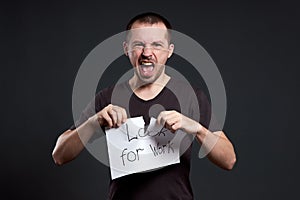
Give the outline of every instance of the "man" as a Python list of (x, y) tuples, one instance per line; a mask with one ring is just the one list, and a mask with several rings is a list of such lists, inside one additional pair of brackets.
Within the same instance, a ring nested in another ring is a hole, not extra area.
[[(132, 117), (138, 116), (142, 116), (147, 124), (149, 124), (149, 109), (154, 105), (158, 104), (163, 106), (164, 110), (157, 114), (157, 123), (165, 127), (175, 134), (177, 130), (181, 130), (190, 135), (194, 135), (199, 143), (210, 150), (211, 141), (216, 141), (213, 147), (207, 155), (210, 161), (222, 168), (229, 170), (233, 168), (236, 160), (233, 146), (229, 140), (221, 130), (212, 132), (207, 129), (210, 118), (210, 107), (203, 93), (196, 91), (200, 110), (200, 119), (192, 119), (192, 114), (186, 113), (181, 113), (181, 109), (176, 96), (169, 88), (178, 88), (185, 96), (185, 88), (184, 84), (180, 83), (165, 73), (165, 64), (173, 52), (174, 46), (170, 41), (170, 33), (171, 25), (166, 19), (159, 15), (154, 13), (144, 13), (133, 18), (129, 23), (127, 27), (128, 32), (126, 40), (123, 45), (125, 54), (129, 58), (134, 70), (134, 76), (128, 81), (117, 86), (123, 91), (130, 91), (132, 94), (130, 99), (128, 108), (124, 105), (113, 105), (111, 101), (114, 86), (101, 91), (96, 95), (95, 102), (95, 106), (96, 114), (91, 116), (93, 106), (89, 107), (84, 111), (79, 120), (78, 124), (73, 126), (59, 137), (53, 152), (53, 158), (56, 164), (61, 165), (74, 159), (82, 150), (85, 144), (89, 141), (96, 131), (96, 127), (100, 126), (109, 128), (121, 126), (127, 120), (128, 114)], [(179, 164), (175, 164), (156, 170), (145, 173), (139, 173), (126, 176), (112, 180), (110, 184), (109, 199), (193, 199), (193, 195), (189, 179), (190, 165), (191, 144), (186, 151), (181, 155)]]

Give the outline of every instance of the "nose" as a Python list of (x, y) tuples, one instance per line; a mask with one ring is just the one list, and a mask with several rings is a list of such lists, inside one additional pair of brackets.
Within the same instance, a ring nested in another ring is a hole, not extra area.
[(148, 46), (145, 46), (143, 49), (142, 55), (146, 57), (151, 57), (153, 52), (153, 51), (152, 47)]

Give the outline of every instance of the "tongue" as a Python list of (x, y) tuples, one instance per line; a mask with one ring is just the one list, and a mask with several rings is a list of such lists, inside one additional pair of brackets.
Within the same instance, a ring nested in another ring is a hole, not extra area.
[(153, 66), (142, 66), (142, 71), (145, 72), (151, 72), (153, 70)]
[(142, 66), (141, 68), (144, 75), (151, 75), (152, 72), (154, 67), (152, 66)]

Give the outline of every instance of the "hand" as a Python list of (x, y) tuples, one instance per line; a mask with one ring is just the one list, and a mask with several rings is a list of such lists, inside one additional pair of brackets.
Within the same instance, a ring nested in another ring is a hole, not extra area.
[(114, 127), (118, 127), (121, 126), (122, 123), (126, 122), (127, 118), (127, 115), (125, 109), (121, 107), (110, 104), (104, 108), (99, 112), (97, 114), (98, 118), (98, 122), (99, 122), (101, 126), (106, 126), (110, 128)]
[(162, 111), (159, 115), (157, 119), (157, 123), (160, 125), (163, 125), (173, 133), (180, 129), (187, 133), (194, 134), (195, 134), (202, 129), (202, 125), (199, 123), (181, 114), (176, 111)]

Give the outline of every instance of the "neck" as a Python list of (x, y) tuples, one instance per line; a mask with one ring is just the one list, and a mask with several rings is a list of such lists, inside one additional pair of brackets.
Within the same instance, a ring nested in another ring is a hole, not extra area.
[(141, 82), (138, 78), (138, 77), (134, 75), (129, 81), (129, 84), (133, 92), (140, 98), (144, 100), (148, 100), (152, 99), (159, 94), (166, 85), (170, 79), (170, 78), (168, 75), (164, 74), (161, 75), (155, 82), (146, 84)]

